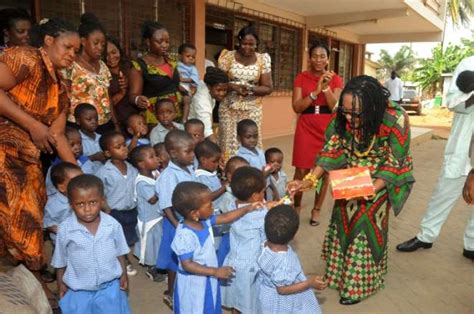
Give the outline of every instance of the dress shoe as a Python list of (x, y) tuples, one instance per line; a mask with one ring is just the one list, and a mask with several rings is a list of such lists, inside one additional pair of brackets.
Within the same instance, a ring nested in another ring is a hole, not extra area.
[(344, 298), (341, 297), (339, 301), (340, 304), (343, 305), (353, 305), (358, 303), (362, 300), (355, 300)]
[(428, 249), (432, 247), (432, 243), (428, 243), (420, 241), (417, 237), (415, 237), (411, 239), (398, 245), (397, 245), (396, 249), (399, 251), (406, 252), (412, 252), (420, 248)]
[(474, 251), (464, 249), (463, 252), (463, 256), (474, 261)]

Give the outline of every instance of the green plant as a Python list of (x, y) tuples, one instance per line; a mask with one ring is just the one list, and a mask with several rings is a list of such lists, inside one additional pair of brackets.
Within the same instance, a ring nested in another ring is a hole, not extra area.
[(449, 15), (454, 26), (468, 26), (473, 13), (474, 13), (474, 0), (450, 0), (447, 4), (448, 15)]
[(412, 70), (416, 61), (416, 57), (413, 51), (410, 46), (404, 45), (395, 53), (394, 57), (385, 50), (383, 48), (380, 52), (380, 57), (378, 61), (381, 67), (377, 72), (377, 79), (383, 80), (390, 76), (391, 71), (396, 71), (399, 76), (403, 77), (409, 75), (410, 70)]

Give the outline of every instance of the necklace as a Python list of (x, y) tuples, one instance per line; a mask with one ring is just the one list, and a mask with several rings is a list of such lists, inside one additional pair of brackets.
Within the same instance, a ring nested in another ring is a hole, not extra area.
[(81, 54), (80, 59), (81, 62), (80, 62), (83, 66), (84, 67), (88, 70), (94, 73), (98, 74), (100, 71), (100, 62), (98, 62), (95, 64), (93, 64), (85, 60), (83, 56)]
[(370, 151), (372, 150), (375, 143), (376, 136), (375, 134), (372, 138), (371, 143), (366, 151), (362, 152), (356, 151), (358, 150), (354, 150), (354, 154), (359, 158), (367, 157), (368, 156)]

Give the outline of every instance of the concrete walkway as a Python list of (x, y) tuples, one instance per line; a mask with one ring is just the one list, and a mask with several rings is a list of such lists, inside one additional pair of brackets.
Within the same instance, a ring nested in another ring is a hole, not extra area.
[[(438, 140), (430, 140), (426, 133), (430, 130), (414, 130), (413, 151), (416, 183), (406, 206), (398, 217), (390, 216), (389, 249), (389, 271), (386, 277), (386, 287), (375, 295), (357, 305), (347, 307), (338, 304), (339, 297), (336, 291), (329, 289), (316, 293), (324, 313), (470, 313), (474, 313), (474, 263), (462, 256), (462, 241), (465, 224), (472, 209), (460, 200), (443, 228), (441, 236), (431, 249), (410, 253), (399, 253), (394, 249), (397, 244), (414, 236), (418, 231), (421, 218), (425, 210), (439, 173), (446, 141)], [(324, 234), (329, 222), (331, 211), (331, 201), (327, 200), (321, 214), (321, 226), (311, 228), (308, 223), (313, 196), (308, 194), (304, 196), (301, 226), (293, 245), (299, 255), (306, 274), (324, 274), (324, 265), (320, 255)], [(131, 279), (130, 300), (134, 313), (172, 313), (162, 302), (162, 294), (166, 287), (166, 283), (154, 283), (147, 279), (142, 268), (139, 268), (139, 274)], [(291, 177), (293, 173), (291, 165), (292, 137), (282, 137), (265, 141), (265, 147), (277, 146), (285, 152), (285, 170)], [(425, 136), (422, 141), (419, 136)]]

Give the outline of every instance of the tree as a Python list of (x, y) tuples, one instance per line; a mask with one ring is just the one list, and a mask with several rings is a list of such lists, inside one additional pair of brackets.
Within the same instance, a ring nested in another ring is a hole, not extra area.
[(474, 40), (463, 39), (461, 45), (457, 45), (449, 44), (444, 50), (441, 44), (438, 44), (432, 51), (432, 57), (430, 58), (420, 60), (420, 66), (415, 69), (414, 74), (414, 81), (419, 84), (424, 92), (431, 96), (435, 95), (437, 91), (441, 89), (443, 80), (443, 74), (448, 73), (452, 73), (461, 60), (468, 56), (474, 55)]
[(471, 18), (474, 12), (474, 0), (449, 0), (447, 6), (448, 13), (454, 26), (468, 26)]
[(394, 54), (393, 58), (386, 50), (382, 49), (380, 52), (380, 57), (378, 61), (381, 67), (377, 72), (377, 77), (379, 80), (383, 80), (390, 76), (391, 71), (396, 71), (399, 76), (405, 76), (409, 71), (413, 69), (416, 59), (415, 53), (413, 51), (410, 46), (404, 45)]

